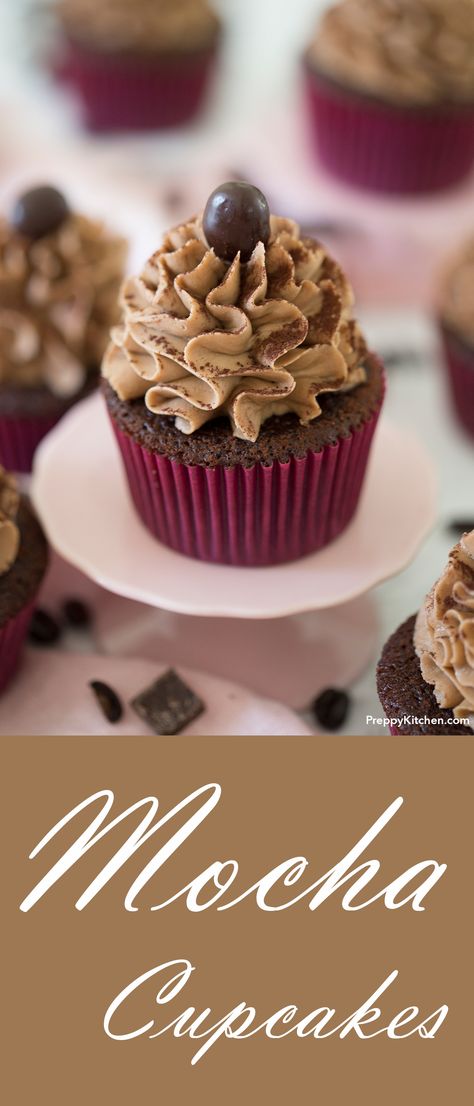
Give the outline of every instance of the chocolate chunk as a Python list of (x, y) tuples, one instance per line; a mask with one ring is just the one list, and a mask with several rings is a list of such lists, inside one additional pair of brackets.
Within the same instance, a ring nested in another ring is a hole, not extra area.
[(50, 186), (42, 186), (27, 191), (18, 198), (14, 208), (11, 221), (14, 228), (22, 235), (35, 240), (54, 232), (65, 221), (69, 214), (69, 208), (63, 195), (56, 189)]
[(56, 644), (60, 638), (61, 634), (61, 630), (59, 625), (52, 615), (43, 609), (37, 608), (33, 613), (29, 629), (29, 641), (33, 644), (41, 646), (50, 646)]
[(203, 229), (208, 243), (222, 260), (232, 261), (240, 251), (241, 261), (248, 262), (259, 241), (267, 245), (270, 235), (270, 214), (267, 200), (259, 189), (243, 181), (234, 181), (223, 184), (212, 193), (206, 205), (203, 220)]
[(64, 602), (62, 610), (66, 624), (75, 629), (81, 629), (89, 627), (92, 621), (91, 613), (89, 608), (82, 600), (76, 599), (69, 599)]
[(204, 704), (192, 690), (181, 679), (175, 671), (171, 669), (136, 697), (130, 704), (140, 717), (157, 735), (170, 736), (180, 732), (204, 711)]
[(110, 723), (115, 724), (119, 722), (123, 715), (123, 708), (121, 700), (115, 691), (108, 685), (101, 681), (91, 681), (89, 685), (95, 695), (103, 714)]
[(338, 730), (344, 723), (347, 717), (350, 705), (350, 700), (348, 694), (343, 690), (328, 688), (321, 693), (315, 700), (313, 704), (313, 710), (317, 721), (319, 725), (327, 730), (334, 731)]
[(474, 518), (468, 519), (461, 519), (455, 519), (449, 522), (447, 526), (448, 531), (460, 539), (465, 533), (470, 533), (474, 528)]

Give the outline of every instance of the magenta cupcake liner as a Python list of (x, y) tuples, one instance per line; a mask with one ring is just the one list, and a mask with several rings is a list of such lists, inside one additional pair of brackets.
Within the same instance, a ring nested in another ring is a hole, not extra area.
[(321, 163), (331, 173), (353, 186), (389, 193), (428, 193), (453, 186), (468, 175), (474, 164), (474, 106), (431, 107), (415, 108), (385, 104), (348, 90), (320, 76), (306, 62), (305, 73), (312, 136)]
[(189, 466), (146, 450), (112, 423), (122, 456), (133, 502), (142, 521), (160, 542), (185, 555), (210, 562), (243, 566), (266, 566), (294, 560), (316, 551), (335, 539), (350, 523), (358, 504), (372, 441), (379, 415), (379, 410), (358, 431), (317, 453), (309, 451), (305, 458), (264, 465), (207, 468), (200, 466)]
[(24, 641), (26, 637), (33, 612), (34, 602), (30, 603), (0, 628), (0, 693), (4, 690), (14, 675), (18, 666)]
[(474, 349), (471, 349), (454, 335), (449, 332), (445, 327), (441, 326), (441, 332), (449, 378), (452, 399), (457, 417), (464, 428), (470, 435), (474, 437)]
[(21, 473), (30, 473), (32, 469), (33, 458), (37, 447), (42, 440), (57, 423), (60, 416), (50, 417), (26, 417), (0, 416), (0, 464), (9, 471)]
[(91, 131), (142, 130), (173, 127), (185, 124), (197, 114), (202, 106), (214, 68), (217, 54), (217, 47), (215, 43), (206, 51), (158, 57), (152, 60), (107, 55), (92, 51), (69, 40), (60, 68), (62, 80), (73, 86), (80, 95), (86, 127)]

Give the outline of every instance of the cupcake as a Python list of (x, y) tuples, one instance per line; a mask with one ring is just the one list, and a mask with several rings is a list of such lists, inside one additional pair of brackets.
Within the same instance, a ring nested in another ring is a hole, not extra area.
[(474, 734), (474, 531), (466, 534), (450, 555), (447, 568), (428, 596), (418, 615), (412, 617), (397, 630), (385, 646), (377, 671), (377, 683), (380, 700), (390, 722), (391, 732), (407, 735), (425, 735)]
[(452, 186), (464, 178), (474, 165), (474, 0), (341, 0), (324, 14), (315, 38), (305, 55), (305, 74), (314, 138), (322, 164), (348, 184), (389, 193), (425, 193)]
[(474, 437), (474, 235), (454, 257), (448, 268), (442, 282), (438, 313), (442, 339), (454, 407), (461, 424)]
[(29, 472), (36, 446), (71, 405), (85, 396), (99, 383), (101, 360), (109, 338), (110, 328), (117, 319), (117, 297), (124, 273), (126, 246), (122, 239), (109, 235), (101, 225), (70, 211), (63, 196), (53, 188), (45, 186), (28, 191), (18, 199), (10, 219), (0, 219), (0, 461), (8, 470)]
[(160, 541), (178, 551), (208, 561), (238, 565), (268, 565), (293, 560), (321, 548), (345, 530), (357, 507), (384, 391), (384, 377), (380, 361), (369, 352), (353, 313), (352, 291), (343, 272), (318, 241), (301, 236), (296, 222), (270, 215), (266, 198), (252, 185), (232, 181), (214, 191), (203, 214), (171, 230), (139, 275), (126, 281), (122, 293), (123, 319), (114, 330), (103, 364), (105, 398), (124, 463), (133, 500), (144, 523)]
[(46, 541), (40, 526), (26, 499), (19, 494), (15, 479), (0, 466), (0, 692), (4, 689), (16, 670), (29, 624), (36, 595), (46, 570), (48, 557)]
[(207, 0), (103, 0), (57, 0), (56, 11), (62, 31), (63, 51), (61, 74), (76, 90), (82, 104), (85, 125), (92, 131), (163, 128), (182, 125), (192, 120), (202, 107), (215, 64), (220, 36), (220, 22)]

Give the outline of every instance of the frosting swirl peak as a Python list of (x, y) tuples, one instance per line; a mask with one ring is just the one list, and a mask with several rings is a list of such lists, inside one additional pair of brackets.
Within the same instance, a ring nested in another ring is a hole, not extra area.
[(433, 686), (438, 704), (443, 708), (452, 709), (455, 716), (474, 730), (474, 531), (464, 536), (451, 553), (447, 568), (428, 596), (418, 616), (415, 629), (415, 646), (420, 662), (422, 675), (426, 682)]
[(309, 58), (327, 75), (367, 93), (395, 102), (421, 104), (474, 101), (474, 0), (340, 0), (324, 14), (314, 41), (309, 50)]
[(350, 390), (366, 379), (364, 363), (367, 348), (352, 313), (353, 293), (342, 271), (318, 242), (300, 236), (298, 225), (288, 219), (272, 217), (269, 244), (258, 243), (247, 265), (241, 263), (239, 254), (230, 262), (222, 261), (207, 244), (200, 217), (173, 229), (139, 275), (126, 281), (122, 291), (123, 322), (112, 331), (112, 341), (104, 359), (103, 373), (122, 401), (143, 397), (150, 412), (174, 418), (177, 428), (188, 435), (213, 418), (226, 414), (236, 437), (256, 442), (262, 423), (271, 416), (293, 412), (306, 424), (322, 413), (317, 398), (321, 393)]

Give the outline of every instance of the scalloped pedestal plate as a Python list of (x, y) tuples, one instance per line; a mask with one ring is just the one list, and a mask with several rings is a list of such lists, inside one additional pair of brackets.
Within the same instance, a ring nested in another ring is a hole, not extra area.
[(348, 686), (365, 669), (373, 654), (377, 621), (369, 591), (407, 566), (435, 521), (435, 481), (431, 462), (417, 439), (383, 419), (377, 434), (361, 503), (355, 519), (345, 533), (327, 548), (297, 562), (263, 569), (235, 568), (190, 560), (158, 543), (143, 526), (133, 508), (102, 398), (96, 395), (74, 408), (44, 442), (38, 451), (32, 483), (33, 500), (52, 544), (64, 559), (125, 602), (112, 605), (98, 628), (101, 647), (110, 654), (139, 656), (200, 669), (230, 679), (291, 706), (302, 709), (321, 688), (330, 685)]

